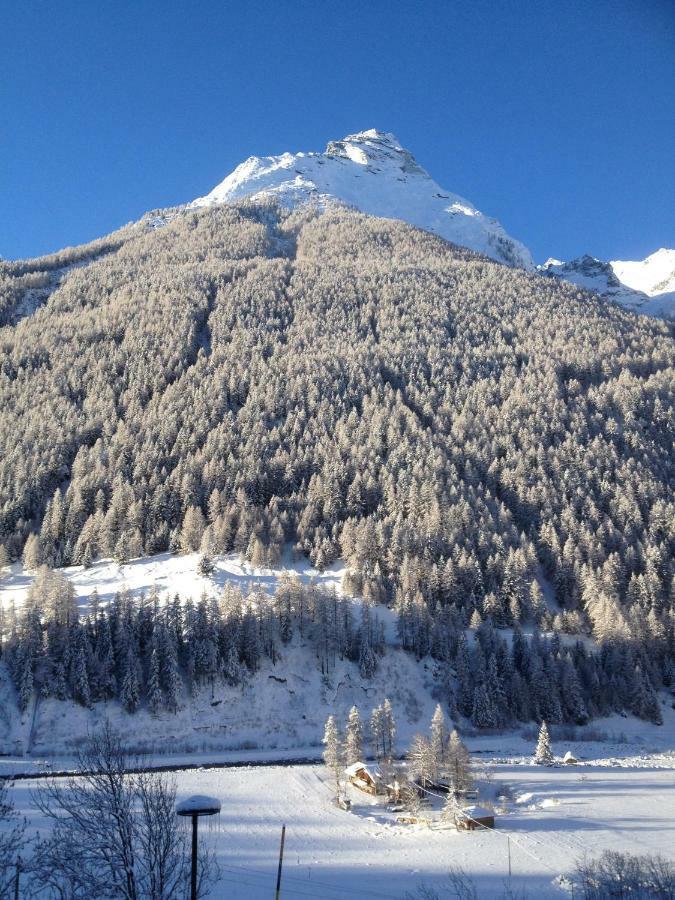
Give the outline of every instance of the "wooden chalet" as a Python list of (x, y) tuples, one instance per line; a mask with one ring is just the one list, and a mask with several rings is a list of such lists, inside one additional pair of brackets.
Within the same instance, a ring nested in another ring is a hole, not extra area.
[(362, 762), (356, 762), (345, 769), (345, 773), (350, 782), (362, 791), (372, 794), (377, 794), (383, 792), (382, 775), (379, 769), (375, 766), (370, 766)]
[(494, 814), (485, 808), (475, 806), (462, 809), (455, 815), (455, 824), (458, 830), (466, 830), (471, 831), (482, 828), (488, 828), (493, 829), (495, 826)]

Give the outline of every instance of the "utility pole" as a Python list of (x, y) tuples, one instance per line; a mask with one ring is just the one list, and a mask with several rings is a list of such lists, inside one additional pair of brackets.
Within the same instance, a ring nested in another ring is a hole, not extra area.
[(22, 862), (20, 855), (17, 860), (16, 867), (15, 885), (14, 894), (14, 900), (19, 900), (20, 877)]
[(192, 830), (191, 875), (191, 900), (197, 900), (197, 867), (198, 845), (198, 813), (192, 813)]
[(282, 826), (278, 868), (275, 897), (275, 900), (279, 900), (280, 894), (281, 881), (283, 857), (285, 838), (285, 825)]
[(508, 860), (508, 873), (509, 881), (511, 878), (511, 863), (510, 840), (510, 836), (507, 835)]

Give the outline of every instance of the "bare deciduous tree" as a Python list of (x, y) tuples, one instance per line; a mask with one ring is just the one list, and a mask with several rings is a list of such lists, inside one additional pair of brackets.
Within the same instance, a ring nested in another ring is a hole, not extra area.
[[(95, 897), (109, 900), (184, 900), (189, 882), (189, 845), (186, 832), (179, 827), (175, 811), (176, 790), (174, 780), (164, 773), (142, 772), (128, 773), (131, 762), (116, 734), (107, 725), (80, 755), (77, 775), (64, 781), (54, 778), (34, 792), (35, 805), (51, 824), (50, 835), (36, 843), (33, 867), (33, 884), (54, 898), (73, 900)], [(205, 896), (216, 874), (215, 863), (210, 853), (202, 851), (199, 870), (200, 875), (199, 896)]]

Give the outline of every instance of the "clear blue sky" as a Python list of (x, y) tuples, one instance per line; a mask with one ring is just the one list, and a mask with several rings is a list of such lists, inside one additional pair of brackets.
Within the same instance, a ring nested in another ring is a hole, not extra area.
[(393, 131), (443, 187), (467, 197), (529, 246), (538, 261), (552, 254), (564, 259), (588, 252), (603, 258), (640, 258), (662, 246), (675, 247), (675, 0), (290, 0), (191, 0), (81, 0), (0, 0), (0, 253), (7, 258), (34, 255), (95, 238), (151, 209), (188, 201), (207, 192), (246, 156), (323, 148), (328, 140), (370, 127)]

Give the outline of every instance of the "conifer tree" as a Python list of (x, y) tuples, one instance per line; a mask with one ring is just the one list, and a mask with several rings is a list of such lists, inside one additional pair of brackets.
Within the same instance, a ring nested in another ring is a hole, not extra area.
[(160, 683), (160, 671), (159, 660), (157, 650), (153, 648), (151, 652), (148, 672), (147, 695), (148, 706), (153, 713), (157, 714), (162, 705), (163, 698)]
[(459, 801), (456, 791), (451, 788), (448, 792), (441, 812), (441, 820), (445, 822), (449, 822), (456, 823), (458, 815), (462, 814), (462, 807)]
[(322, 743), (326, 746), (323, 755), (324, 761), (326, 766), (335, 780), (336, 802), (340, 802), (341, 790), (341, 783), (342, 763), (340, 747), (341, 743), (336, 721), (335, 716), (330, 714), (326, 722)]
[(549, 733), (546, 722), (542, 721), (534, 756), (534, 762), (539, 765), (544, 765), (549, 766), (553, 764), (554, 760)]
[(446, 762), (446, 758), (448, 737), (444, 714), (440, 704), (437, 704), (431, 723), (431, 738), (430, 745), (436, 771), (440, 772)]
[(183, 552), (193, 552), (199, 550), (206, 524), (203, 514), (200, 508), (195, 506), (189, 506), (186, 511), (183, 521), (182, 528), (180, 534), (180, 547)]
[(22, 654), (19, 667), (18, 690), (18, 702), (20, 710), (24, 711), (27, 709), (33, 694), (34, 682), (32, 660), (28, 647)]
[(474, 688), (473, 704), (471, 715), (471, 720), (474, 726), (478, 728), (494, 728), (497, 724), (494, 708), (490, 697), (487, 692), (485, 684), (481, 683)]
[(426, 787), (433, 782), (436, 776), (435, 762), (429, 739), (423, 735), (416, 735), (413, 740), (409, 749), (406, 755), (409, 765), (410, 774), (417, 780), (422, 787)]
[(345, 761), (348, 766), (363, 759), (363, 738), (362, 727), (359, 712), (356, 706), (351, 707), (345, 731)]
[(378, 706), (372, 710), (370, 721), (370, 734), (373, 750), (373, 754), (376, 759), (380, 760), (386, 755), (386, 744), (384, 714), (382, 707)]
[(396, 726), (392, 706), (390, 700), (385, 698), (382, 709), (383, 756), (389, 760), (393, 757), (395, 750), (395, 744)]
[(462, 741), (456, 729), (452, 730), (448, 741), (447, 756), (447, 765), (450, 783), (450, 793), (467, 791), (472, 787), (473, 781), (471, 770), (471, 759), (468, 749)]
[(44, 557), (40, 540), (39, 535), (31, 532), (24, 547), (23, 556), (23, 564), (26, 569), (33, 570), (38, 568), (44, 563)]
[(135, 656), (130, 647), (127, 653), (125, 670), (121, 685), (120, 700), (125, 710), (130, 713), (134, 713), (138, 708), (140, 701), (139, 686), (137, 674), (137, 664)]
[(75, 700), (85, 707), (89, 707), (91, 702), (91, 695), (84, 648), (80, 647), (75, 657), (73, 673), (73, 695)]

